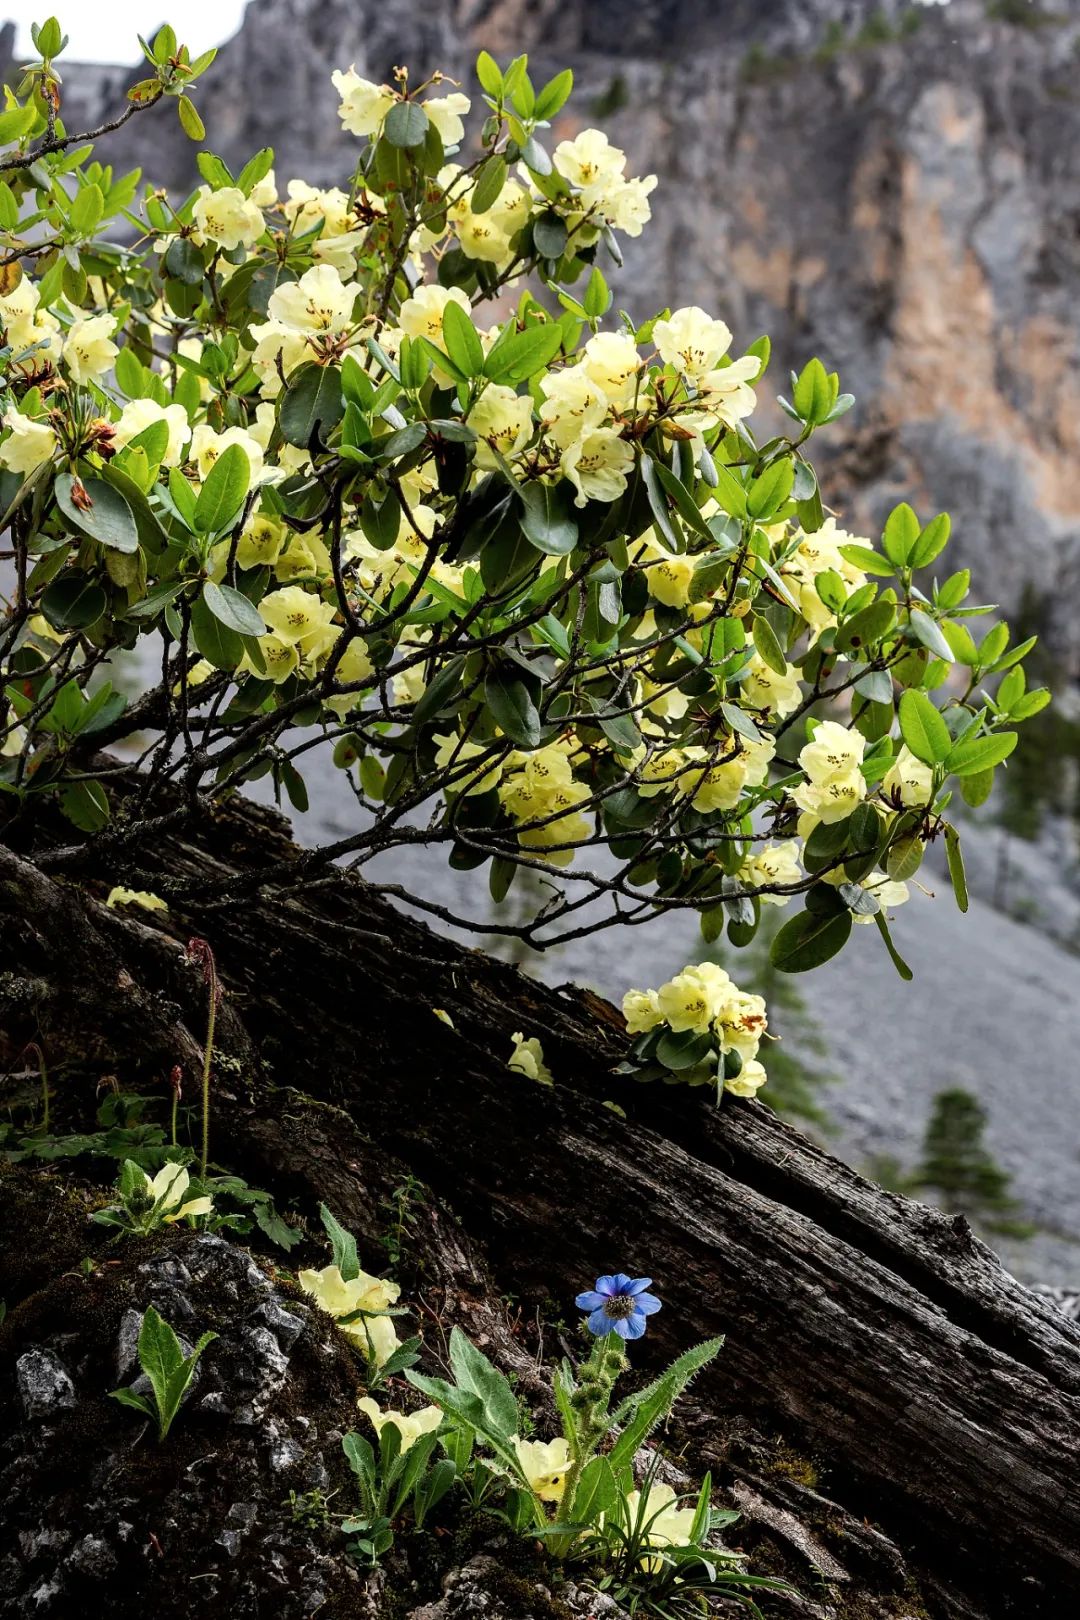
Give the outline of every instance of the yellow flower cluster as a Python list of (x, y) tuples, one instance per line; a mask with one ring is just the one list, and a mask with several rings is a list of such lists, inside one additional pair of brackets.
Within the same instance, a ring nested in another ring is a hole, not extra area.
[(589, 819), (575, 808), (590, 797), (588, 787), (574, 779), (570, 757), (574, 744), (561, 740), (530, 753), (514, 753), (507, 762), (507, 774), (499, 788), (499, 798), (504, 807), (519, 824), (540, 822), (544, 825), (523, 825), (517, 838), (524, 849), (541, 851), (552, 864), (566, 866), (572, 862), (575, 851), (573, 847), (585, 841), (591, 833)]
[(725, 1089), (741, 1096), (753, 1096), (768, 1077), (756, 1054), (767, 1029), (767, 1009), (763, 997), (738, 989), (726, 971), (711, 961), (686, 968), (656, 990), (631, 989), (623, 997), (623, 1011), (629, 1033), (636, 1035), (645, 1034), (664, 1024), (674, 1033), (710, 1034), (720, 1055), (737, 1052), (743, 1064), (739, 1075), (724, 1080)]

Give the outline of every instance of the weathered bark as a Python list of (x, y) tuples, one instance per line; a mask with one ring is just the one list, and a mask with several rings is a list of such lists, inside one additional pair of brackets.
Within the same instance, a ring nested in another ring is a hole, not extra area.
[[(1080, 1331), (1016, 1283), (962, 1221), (875, 1189), (757, 1104), (727, 1103), (719, 1113), (697, 1093), (635, 1086), (611, 1074), (625, 1040), (614, 1008), (580, 990), (550, 990), (503, 964), (437, 937), (342, 874), (311, 891), (222, 907), (213, 886), (292, 850), (274, 817), (237, 804), (194, 837), (168, 839), (143, 864), (209, 885), (164, 924), (113, 914), (96, 898), (118, 874), (82, 873), (80, 888), (44, 877), (25, 855), (0, 851), (0, 1029), (13, 1055), (27, 1039), (41, 1039), (54, 1065), (95, 1060), (142, 1083), (179, 1060), (192, 1074), (205, 1012), (205, 988), (182, 948), (192, 931), (210, 939), (227, 993), (220, 1025), (214, 1130), (219, 1157), (281, 1194), (326, 1198), (364, 1234), (375, 1231), (377, 1198), (406, 1167), (432, 1190), (431, 1280), (444, 1299), (490, 1266), (496, 1286), (559, 1317), (595, 1271), (619, 1267), (653, 1274), (667, 1305), (642, 1348), (651, 1363), (705, 1334), (726, 1333), (724, 1355), (695, 1387), (689, 1432), (701, 1460), (732, 1463), (744, 1426), (780, 1435), (828, 1469), (831, 1497), (898, 1543), (937, 1615), (1051, 1614), (1080, 1589), (1080, 1501), (1071, 1486), (1080, 1438)], [(555, 1089), (532, 1084), (504, 1068), (515, 1030), (542, 1035)], [(782, 1500), (745, 1466), (733, 1469), (747, 1502), (766, 1501), (761, 1523), (814, 1507), (792, 1486)], [(492, 1316), (491, 1335), (536, 1391), (528, 1357)], [(464, 1229), (448, 1246), (448, 1211)]]

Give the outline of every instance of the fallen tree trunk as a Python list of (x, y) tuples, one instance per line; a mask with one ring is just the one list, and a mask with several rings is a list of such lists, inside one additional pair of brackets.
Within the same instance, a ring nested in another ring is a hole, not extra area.
[[(1011, 1278), (963, 1222), (876, 1189), (755, 1103), (727, 1103), (719, 1113), (699, 1093), (636, 1086), (611, 1073), (624, 1045), (621, 1020), (612, 1007), (583, 991), (549, 989), (503, 964), (438, 937), (341, 873), (300, 894), (274, 893), (223, 905), (221, 895), (247, 872), (298, 858), (278, 818), (237, 802), (192, 836), (169, 835), (142, 865), (203, 885), (165, 924), (108, 911), (101, 901), (118, 872), (86, 867), (75, 884), (50, 877), (43, 845), (0, 853), (0, 1026), (11, 1058), (29, 1039), (42, 1042), (54, 1070), (103, 1066), (143, 1089), (178, 1062), (196, 1072), (207, 990), (183, 948), (192, 931), (210, 940), (227, 994), (218, 1028), (213, 1150), (220, 1160), (284, 1197), (325, 1198), (363, 1233), (374, 1232), (377, 1200), (403, 1171), (421, 1179), (434, 1197), (431, 1273), (444, 1294), (463, 1273), (461, 1244), (523, 1306), (558, 1319), (596, 1272), (618, 1267), (654, 1275), (666, 1305), (643, 1348), (650, 1364), (705, 1335), (726, 1334), (725, 1352), (695, 1387), (690, 1429), (701, 1462), (730, 1467), (746, 1501), (764, 1501), (763, 1520), (793, 1510), (734, 1456), (745, 1425), (781, 1439), (828, 1471), (829, 1494), (852, 1534), (869, 1518), (899, 1547), (935, 1616), (1049, 1615), (1080, 1588), (1080, 1501), (1073, 1484), (1080, 1441), (1080, 1332)], [(542, 1088), (505, 1068), (514, 1032), (540, 1035), (557, 1085)], [(456, 1260), (443, 1249), (448, 1214), (462, 1223)], [(513, 1357), (512, 1334), (495, 1347)]]

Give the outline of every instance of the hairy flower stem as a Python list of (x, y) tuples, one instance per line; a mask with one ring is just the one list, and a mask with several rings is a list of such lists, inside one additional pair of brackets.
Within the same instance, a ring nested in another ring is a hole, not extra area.
[(42, 1096), (42, 1110), (41, 1133), (46, 1136), (49, 1134), (51, 1120), (50, 1109), (51, 1096), (49, 1088), (47, 1066), (43, 1051), (37, 1043), (30, 1043), (26, 1050), (33, 1053), (36, 1057), (38, 1062)]
[(208, 1010), (207, 1029), (203, 1059), (201, 1093), (202, 1120), (201, 1128), (200, 1178), (206, 1178), (209, 1153), (210, 1084), (214, 1045), (217, 1007), (220, 993), (213, 953), (208, 943), (200, 938), (189, 941), (188, 958), (201, 966), (208, 989)]
[[(579, 1370), (579, 1382), (572, 1398), (577, 1434), (573, 1461), (567, 1475), (560, 1508), (560, 1517), (564, 1515), (573, 1520), (574, 1499), (582, 1471), (609, 1430), (609, 1406), (615, 1382), (629, 1364), (620, 1343), (610, 1335), (596, 1338), (589, 1356)], [(565, 1545), (548, 1542), (556, 1556), (564, 1556), (570, 1549), (574, 1538), (568, 1537)]]

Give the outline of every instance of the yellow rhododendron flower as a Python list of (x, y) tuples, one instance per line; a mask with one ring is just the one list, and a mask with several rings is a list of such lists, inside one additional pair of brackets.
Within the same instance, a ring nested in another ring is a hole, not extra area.
[(542, 1045), (536, 1037), (526, 1039), (520, 1031), (513, 1035), (514, 1048), (506, 1066), (512, 1070), (540, 1083), (553, 1084), (553, 1077), (545, 1062)]
[(301, 656), (317, 658), (323, 656), (336, 640), (338, 632), (334, 624), (335, 608), (317, 595), (299, 586), (285, 586), (267, 594), (259, 603), (259, 610), (265, 622), (280, 640), (297, 648)]
[(692, 1030), (696, 1033), (707, 1033), (716, 1017), (731, 986), (730, 976), (716, 964), (707, 962), (684, 970), (662, 986), (657, 993), (657, 1002), (664, 1020), (674, 1032)]
[(619, 499), (625, 491), (629, 475), (634, 465), (633, 448), (621, 438), (617, 430), (609, 427), (596, 427), (588, 430), (564, 449), (560, 459), (561, 471), (574, 485), (578, 492), (574, 502), (577, 507), (583, 507), (590, 499), (611, 502)]
[(836, 722), (825, 720), (818, 725), (812, 739), (800, 750), (799, 761), (809, 780), (794, 792), (793, 797), (798, 807), (824, 823), (834, 823), (847, 817), (866, 796), (866, 783), (860, 768), (865, 749), (865, 738), (858, 732), (848, 730)]
[(767, 1080), (766, 1070), (759, 1060), (752, 1058), (743, 1061), (743, 1065), (738, 1076), (724, 1079), (724, 1090), (741, 1097), (753, 1097)]
[(630, 990), (623, 996), (622, 1009), (627, 1025), (628, 1032), (635, 1035), (648, 1032), (664, 1021), (656, 990)]
[(62, 359), (73, 382), (80, 383), (96, 379), (110, 370), (119, 352), (118, 346), (111, 340), (116, 326), (116, 317), (110, 313), (75, 320), (64, 339)]
[(325, 262), (310, 268), (297, 281), (284, 283), (271, 294), (267, 306), (268, 318), (285, 329), (313, 336), (347, 329), (352, 323), (353, 305), (362, 291), (355, 282), (343, 283), (338, 270)]
[(724, 321), (711, 317), (697, 305), (675, 310), (670, 317), (656, 321), (653, 327), (652, 340), (662, 360), (687, 376), (697, 380), (714, 369), (731, 344), (732, 332)]
[(121, 886), (114, 886), (108, 896), (105, 904), (111, 909), (126, 905), (134, 905), (149, 911), (168, 911), (167, 903), (150, 891), (139, 891)]
[(797, 673), (790, 664), (785, 674), (779, 674), (755, 653), (748, 662), (741, 676), (743, 700), (747, 707), (761, 712), (770, 720), (785, 718), (799, 707), (802, 700), (802, 689)]
[(224, 187), (216, 191), (205, 185), (199, 189), (192, 213), (193, 222), (196, 228), (193, 241), (213, 241), (228, 252), (241, 246), (251, 247), (263, 233), (265, 225), (262, 213), (258, 206), (237, 187)]
[(931, 767), (919, 760), (903, 744), (896, 759), (883, 780), (882, 789), (889, 799), (905, 807), (914, 808), (926, 806), (932, 797), (933, 783), (933, 771)]
[(261, 514), (256, 514), (251, 517), (240, 535), (237, 547), (236, 559), (240, 568), (253, 569), (262, 566), (272, 567), (277, 561), (289, 535), (287, 528), (280, 520)]
[(164, 422), (169, 432), (162, 464), (166, 466), (179, 466), (182, 460), (184, 448), (191, 436), (191, 429), (184, 406), (177, 404), (163, 406), (149, 398), (131, 400), (125, 406), (118, 421), (113, 426), (113, 443), (119, 449), (148, 427), (158, 422)]
[(386, 1424), (393, 1424), (400, 1432), (400, 1453), (405, 1453), (422, 1435), (432, 1432), (438, 1428), (443, 1416), (442, 1410), (436, 1405), (428, 1405), (414, 1412), (406, 1413), (393, 1410), (381, 1410), (371, 1397), (362, 1397), (357, 1403), (359, 1409), (366, 1414), (379, 1436)]
[[(876, 898), (883, 913), (906, 903), (910, 899), (909, 889), (905, 883), (890, 879), (887, 874), (879, 870), (874, 870), (860, 881), (860, 886)], [(865, 915), (853, 912), (852, 919), (854, 923), (867, 924), (874, 922), (874, 914)]]
[(0, 464), (12, 472), (28, 474), (49, 461), (57, 449), (58, 443), (55, 432), (49, 423), (36, 421), (23, 414), (14, 406), (10, 406), (3, 417), (3, 426), (10, 431), (0, 448)]
[(193, 429), (188, 458), (195, 463), (200, 479), (205, 480), (220, 455), (232, 445), (238, 445), (244, 450), (250, 465), (251, 482), (259, 481), (264, 468), (263, 448), (252, 434), (237, 426), (230, 427), (219, 434), (207, 424), (201, 423)]
[(456, 146), (462, 141), (464, 134), (463, 119), (471, 109), (470, 98), (459, 92), (453, 92), (446, 96), (425, 100), (422, 105), (431, 123), (438, 132), (445, 147)]
[(581, 363), (586, 376), (593, 382), (611, 406), (628, 409), (633, 403), (643, 362), (633, 338), (629, 333), (600, 332), (588, 340), (584, 347)]
[[(804, 876), (800, 863), (800, 845), (795, 839), (755, 850), (747, 858), (738, 872), (739, 881), (750, 887), (781, 884), (786, 885), (797, 884)], [(794, 897), (790, 894), (774, 894), (762, 893), (758, 897), (762, 903), (784, 907)]]
[(387, 85), (379, 85), (360, 77), (351, 66), (347, 71), (337, 70), (331, 74), (331, 81), (340, 96), (339, 117), (343, 126), (347, 131), (360, 137), (367, 137), (377, 133), (390, 109), (398, 98)]
[(562, 1437), (550, 1442), (523, 1439), (515, 1435), (511, 1439), (522, 1472), (534, 1494), (543, 1501), (557, 1503), (562, 1499), (571, 1460), (568, 1442)]
[(527, 396), (519, 396), (511, 387), (489, 383), (465, 420), (478, 436), (476, 466), (493, 470), (497, 465), (495, 451), (508, 460), (527, 444), (533, 432), (532, 400)]

